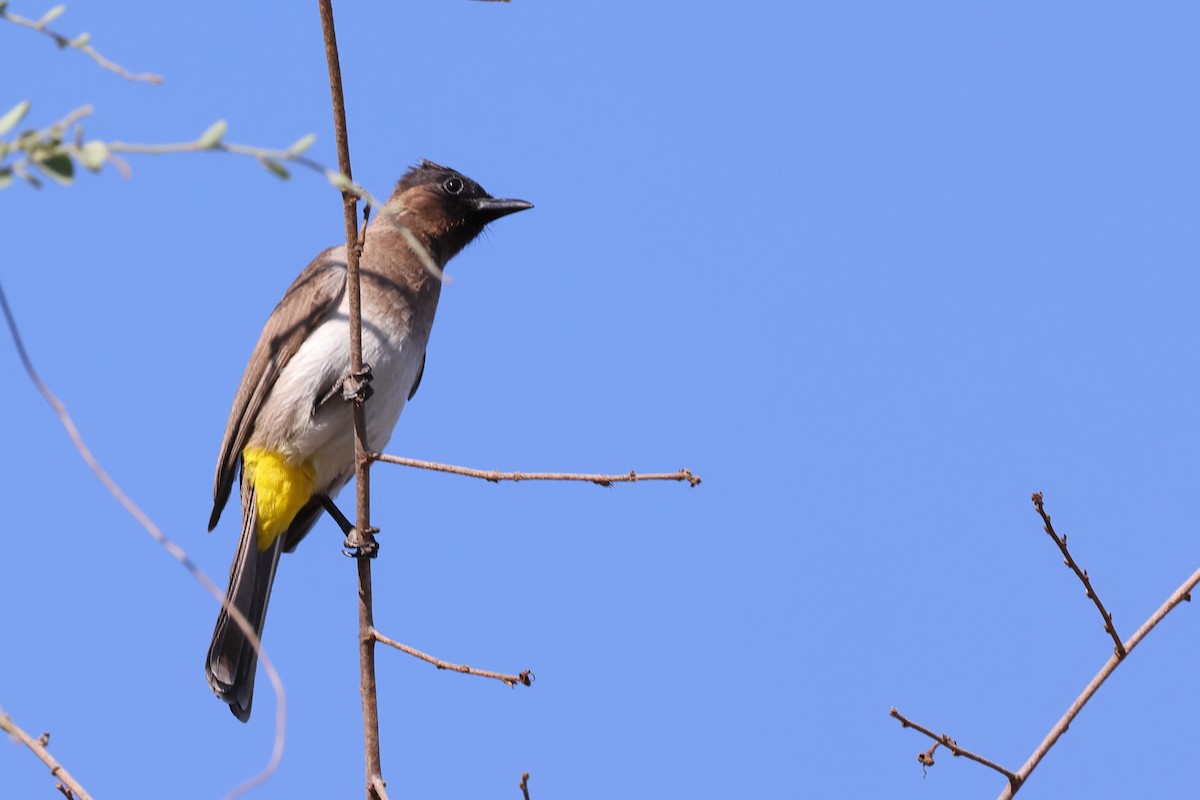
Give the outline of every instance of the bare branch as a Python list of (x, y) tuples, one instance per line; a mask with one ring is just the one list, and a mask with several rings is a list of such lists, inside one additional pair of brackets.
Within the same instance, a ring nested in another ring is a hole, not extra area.
[[(906, 727), (912, 727), (959, 755), (967, 757), (1004, 774), (1009, 781), (999, 796), (999, 800), (1009, 800), (1017, 793), (1040, 762), (1068, 729), (1087, 703), (1109, 677), (1142, 640), (1179, 604), (1191, 600), (1191, 593), (1200, 583), (1200, 569), (1196, 569), (1124, 643), (1118, 640), (1114, 652), (1048, 733), (1033, 753), (1015, 774), (985, 759), (962, 749), (947, 736), (937, 734), (905, 718), (893, 707), (889, 713)], [(1040, 492), (1032, 494), (1035, 507), (1043, 519), (1046, 531), (1060, 547), (1067, 561), (1080, 577), (1109, 625), (1108, 629), (1112, 633), (1110, 617), (1092, 591), (1085, 571), (1079, 570), (1067, 551), (1065, 536), (1060, 538), (1054, 531), (1043, 505), (1043, 497)], [(924, 766), (932, 765), (932, 749), (918, 756)]]
[(225, 608), (256, 651), (272, 685), (277, 699), (275, 740), (270, 760), (261, 773), (233, 790), (228, 797), (233, 798), (264, 782), (273, 775), (281, 761), (284, 747), (286, 720), (286, 698), (282, 682), (275, 667), (262, 646), (254, 628), (240, 611), (229, 602), (225, 595), (191, 559), (181, 547), (163, 533), (158, 527), (128, 496), (94, 457), (62, 403), (41, 379), (27, 353), (2, 287), (0, 285), (0, 307), (6, 320), (20, 359), (30, 379), (57, 415), (84, 462), (126, 511), (172, 556)]
[(49, 29), (45, 26), (62, 11), (60, 5), (47, 13), (47, 17), (37, 21), (25, 18), (0, 7), (0, 17), (16, 25), (27, 28), (51, 38), (61, 48), (69, 48), (77, 50), (91, 58), (101, 67), (131, 81), (160, 84), (165, 80), (162, 76), (150, 73), (133, 73), (104, 57), (89, 44), (90, 34), (84, 33), (74, 38), (70, 38)]
[[(371, 560), (377, 550), (370, 525), (369, 482), (371, 460), (368, 455), (364, 402), (366, 395), (359, 395), (353, 403), (356, 499), (355, 527), (345, 542), (357, 555), (360, 687), (362, 699), (366, 790), (368, 799), (387, 800), (381, 768), (378, 711), (376, 687)], [(360, 259), (362, 248), (358, 233), (355, 193), (343, 184), (342, 191), (347, 257), (351, 376), (363, 376), (360, 277)], [(319, 9), (329, 78), (339, 171), (351, 185), (352, 177), (343, 88), (331, 0), (319, 0)]]
[(607, 487), (615, 483), (658, 480), (665, 481), (687, 481), (693, 488), (701, 483), (702, 479), (686, 468), (670, 473), (637, 473), (633, 471), (626, 474), (594, 474), (538, 472), (534, 473), (512, 472), (502, 472), (494, 470), (483, 470), (380, 453), (371, 453), (370, 457), (376, 461), (482, 479), (490, 482), (539, 480), (550, 481), (571, 481), (588, 482)]
[[(952, 738), (945, 734), (937, 734), (929, 729), (907, 719), (893, 707), (890, 711), (890, 716), (896, 719), (906, 728), (912, 728), (924, 734), (949, 750), (956, 756), (962, 756), (988, 767), (1004, 775), (1012, 785), (1020, 786), (1022, 779), (1019, 775), (1010, 771), (990, 760), (958, 746)], [(925, 759), (927, 753), (919, 754), (918, 759), (923, 765), (927, 765), (932, 764), (931, 749), (928, 753), (928, 764)]]
[(522, 774), (521, 780), (519, 786), (523, 794), (524, 800), (530, 800), (530, 796), (528, 788), (528, 780), (530, 776), (528, 772)]
[[(1024, 782), (1058, 740), (1067, 730), (1086, 704), (1124, 659), (1121, 655), (1114, 653), (1075, 700), (1018, 772), (1019, 781)], [(1191, 593), (1200, 582), (1200, 569), (1196, 569), (1164, 602), (1123, 645), (1126, 654), (1130, 653), (1177, 605), (1191, 599)], [(1015, 794), (1016, 789), (1010, 786), (1000, 796), (1001, 800), (1006, 800)]]
[(1088, 597), (1094, 602), (1104, 621), (1104, 630), (1109, 633), (1115, 644), (1114, 651), (1120, 659), (1126, 655), (1126, 650), (1112, 622), (1112, 614), (1107, 611), (1093, 588), (1086, 570), (1080, 568), (1068, 550), (1066, 535), (1059, 536), (1055, 531), (1051, 523), (1051, 519), (1044, 509), (1042, 492), (1035, 492), (1031, 497), (1037, 512), (1043, 519), (1045, 532), (1052, 538), (1063, 554), (1065, 565), (1072, 569), (1082, 582)]
[(0, 730), (8, 733), (27, 747), (49, 768), (51, 775), (58, 780), (57, 788), (66, 796), (84, 800), (92, 800), (90, 796), (77, 781), (48, 751), (49, 733), (44, 733), (35, 739), (14, 723), (9, 715), (0, 711)]
[(392, 647), (433, 665), (440, 670), (445, 670), (498, 680), (510, 686), (514, 686), (519, 683), (526, 686), (531, 686), (534, 678), (533, 673), (528, 669), (517, 675), (506, 674), (472, 668), (466, 665), (454, 664), (437, 658), (388, 637), (373, 629), (372, 634), (375, 640), (381, 643)]

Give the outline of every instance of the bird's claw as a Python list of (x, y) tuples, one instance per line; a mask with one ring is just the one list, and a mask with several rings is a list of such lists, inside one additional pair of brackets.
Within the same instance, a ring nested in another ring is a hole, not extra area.
[(373, 388), (370, 384), (373, 378), (370, 364), (363, 364), (361, 371), (349, 373), (339, 381), (342, 398), (348, 402), (366, 402), (373, 394)]
[(381, 530), (377, 527), (371, 526), (366, 529), (364, 537), (357, 529), (352, 530), (346, 538), (343, 544), (343, 554), (349, 557), (360, 558), (374, 558), (378, 556), (379, 544), (373, 536)]

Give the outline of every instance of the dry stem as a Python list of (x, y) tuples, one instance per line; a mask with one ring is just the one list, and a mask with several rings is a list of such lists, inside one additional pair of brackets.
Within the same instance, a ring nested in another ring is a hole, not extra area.
[[(937, 734), (929, 729), (907, 719), (893, 707), (890, 711), (890, 716), (897, 719), (905, 728), (910, 727), (924, 734), (948, 749), (956, 756), (962, 756), (988, 767), (1004, 775), (1010, 783), (1019, 786), (1022, 779), (1019, 775), (1010, 771), (990, 760), (958, 746), (952, 738), (945, 734)], [(925, 764), (924, 759), (921, 764)]]
[(1043, 520), (1045, 532), (1052, 538), (1063, 554), (1065, 565), (1072, 569), (1084, 585), (1088, 597), (1094, 602), (1104, 621), (1104, 630), (1109, 633), (1115, 644), (1114, 650), (1119, 658), (1123, 658), (1127, 652), (1112, 622), (1112, 615), (1105, 608), (1092, 586), (1087, 571), (1080, 568), (1068, 550), (1067, 545), (1066, 535), (1059, 536), (1055, 531), (1051, 523), (1051, 519), (1044, 509), (1042, 492), (1036, 492), (1031, 496), (1036, 510)]
[(49, 769), (51, 774), (59, 781), (58, 788), (65, 796), (85, 800), (93, 800), (79, 783), (48, 751), (49, 733), (44, 733), (36, 739), (15, 724), (7, 714), (0, 713), (0, 731), (5, 731), (29, 748)]
[[(957, 755), (962, 755), (1000, 772), (1006, 776), (1009, 782), (999, 796), (999, 800), (1010, 800), (1020, 789), (1040, 762), (1068, 729), (1087, 703), (1114, 671), (1153, 629), (1179, 604), (1191, 600), (1191, 593), (1200, 583), (1200, 569), (1196, 569), (1127, 640), (1122, 642), (1118, 639), (1114, 652), (1069, 707), (1018, 771), (1013, 773), (988, 760), (960, 748), (947, 736), (937, 734), (906, 719), (893, 708), (890, 713), (906, 727), (912, 727), (952, 750)], [(1067, 552), (1065, 537), (1060, 537), (1054, 532), (1043, 506), (1043, 498), (1040, 492), (1033, 495), (1034, 506), (1043, 519), (1047, 533), (1053, 537), (1067, 559), (1067, 565), (1072, 567), (1080, 577), (1107, 622), (1106, 629), (1115, 636), (1111, 626), (1111, 616), (1106, 612), (1091, 588), (1086, 573), (1078, 568)]]
[[(1086, 704), (1117, 667), (1123, 662), (1124, 657), (1114, 652), (1050, 731), (1017, 773), (1023, 783), (1067, 729)], [(1200, 582), (1200, 569), (1196, 569), (1164, 602), (1123, 645), (1126, 654), (1130, 653), (1180, 602), (1189, 601), (1191, 592)], [(1009, 800), (1017, 790), (1009, 786), (1000, 795), (1000, 800)]]
[[(362, 398), (354, 401), (356, 507), (355, 528), (346, 542), (357, 554), (360, 690), (362, 696), (366, 793), (368, 800), (386, 800), (387, 796), (381, 770), (377, 697), (376, 691), (371, 560), (375, 549), (370, 527), (369, 478), (370, 459), (367, 453), (365, 416)], [(360, 271), (361, 245), (357, 242), (356, 195), (344, 187), (342, 194), (346, 237), (350, 326), (351, 374), (357, 377), (363, 373), (362, 354)], [(339, 170), (348, 180), (352, 180), (343, 89), (331, 0), (318, 0), (329, 77)]]
[(385, 636), (377, 630), (372, 630), (373, 635), (376, 641), (392, 647), (429, 663), (441, 670), (447, 670), (482, 677), (496, 679), (510, 686), (514, 686), (519, 683), (529, 687), (532, 683), (533, 675), (529, 669), (517, 675), (507, 674), (472, 668), (466, 665), (455, 664), (437, 658)]
[(262, 646), (254, 628), (237, 608), (226, 599), (225, 595), (191, 559), (181, 547), (163, 533), (155, 523), (132, 500), (99, 463), (87, 446), (64, 405), (41, 379), (27, 353), (2, 287), (0, 287), (0, 307), (6, 320), (20, 359), (32, 382), (58, 416), (81, 457), (95, 475), (127, 512), (215, 598), (228, 612), (257, 653), (274, 690), (277, 700), (275, 737), (271, 758), (263, 771), (233, 790), (228, 797), (233, 798), (264, 782), (273, 775), (281, 761), (284, 747), (286, 720), (286, 696), (278, 672)]
[(371, 453), (370, 457), (376, 461), (482, 479), (490, 482), (539, 480), (554, 481), (573, 481), (588, 482), (607, 487), (615, 483), (657, 480), (670, 481), (687, 481), (693, 488), (703, 481), (686, 468), (670, 473), (637, 473), (633, 471), (626, 474), (607, 474), (501, 472), (494, 470), (483, 470), (380, 453)]

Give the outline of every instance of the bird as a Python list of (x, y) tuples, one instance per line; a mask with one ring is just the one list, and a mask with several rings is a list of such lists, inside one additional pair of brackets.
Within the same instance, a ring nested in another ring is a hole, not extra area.
[[(238, 720), (249, 721), (258, 653), (227, 608), (236, 607), (261, 639), (270, 594), (281, 553), (293, 551), (341, 489), (354, 474), (353, 405), (343, 393), (351, 382), (347, 254), (345, 244), (324, 250), (298, 275), (268, 318), (238, 385), (223, 437), (215, 477), (209, 531), (214, 530), (238, 478), (242, 513), (241, 533), (230, 570), (226, 600), (218, 616), (206, 662), (207, 683)], [(381, 451), (406, 405), (416, 392), (424, 372), (427, 346), (442, 285), (440, 273), (429, 269), (403, 229), (411, 233), (440, 270), (495, 219), (534, 207), (525, 200), (495, 198), (460, 171), (423, 159), (400, 178), (385, 208), (366, 229), (360, 263), (362, 354), (370, 400), (364, 403), (368, 446)]]

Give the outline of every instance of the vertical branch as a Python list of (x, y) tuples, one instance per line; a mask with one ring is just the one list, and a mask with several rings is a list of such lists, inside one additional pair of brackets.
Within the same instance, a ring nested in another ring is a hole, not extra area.
[[(386, 800), (381, 772), (374, 656), (371, 561), (375, 548), (369, 525), (369, 465), (363, 402), (365, 395), (360, 392), (354, 401), (356, 509), (356, 526), (347, 543), (357, 554), (360, 667), (360, 689), (362, 697), (366, 780), (367, 800)], [(360, 386), (363, 375), (359, 259), (362, 250), (357, 236), (356, 197), (344, 188), (342, 192), (345, 219), (350, 320), (351, 380)], [(352, 178), (342, 83), (331, 0), (318, 0), (330, 83), (339, 171), (348, 178)]]

